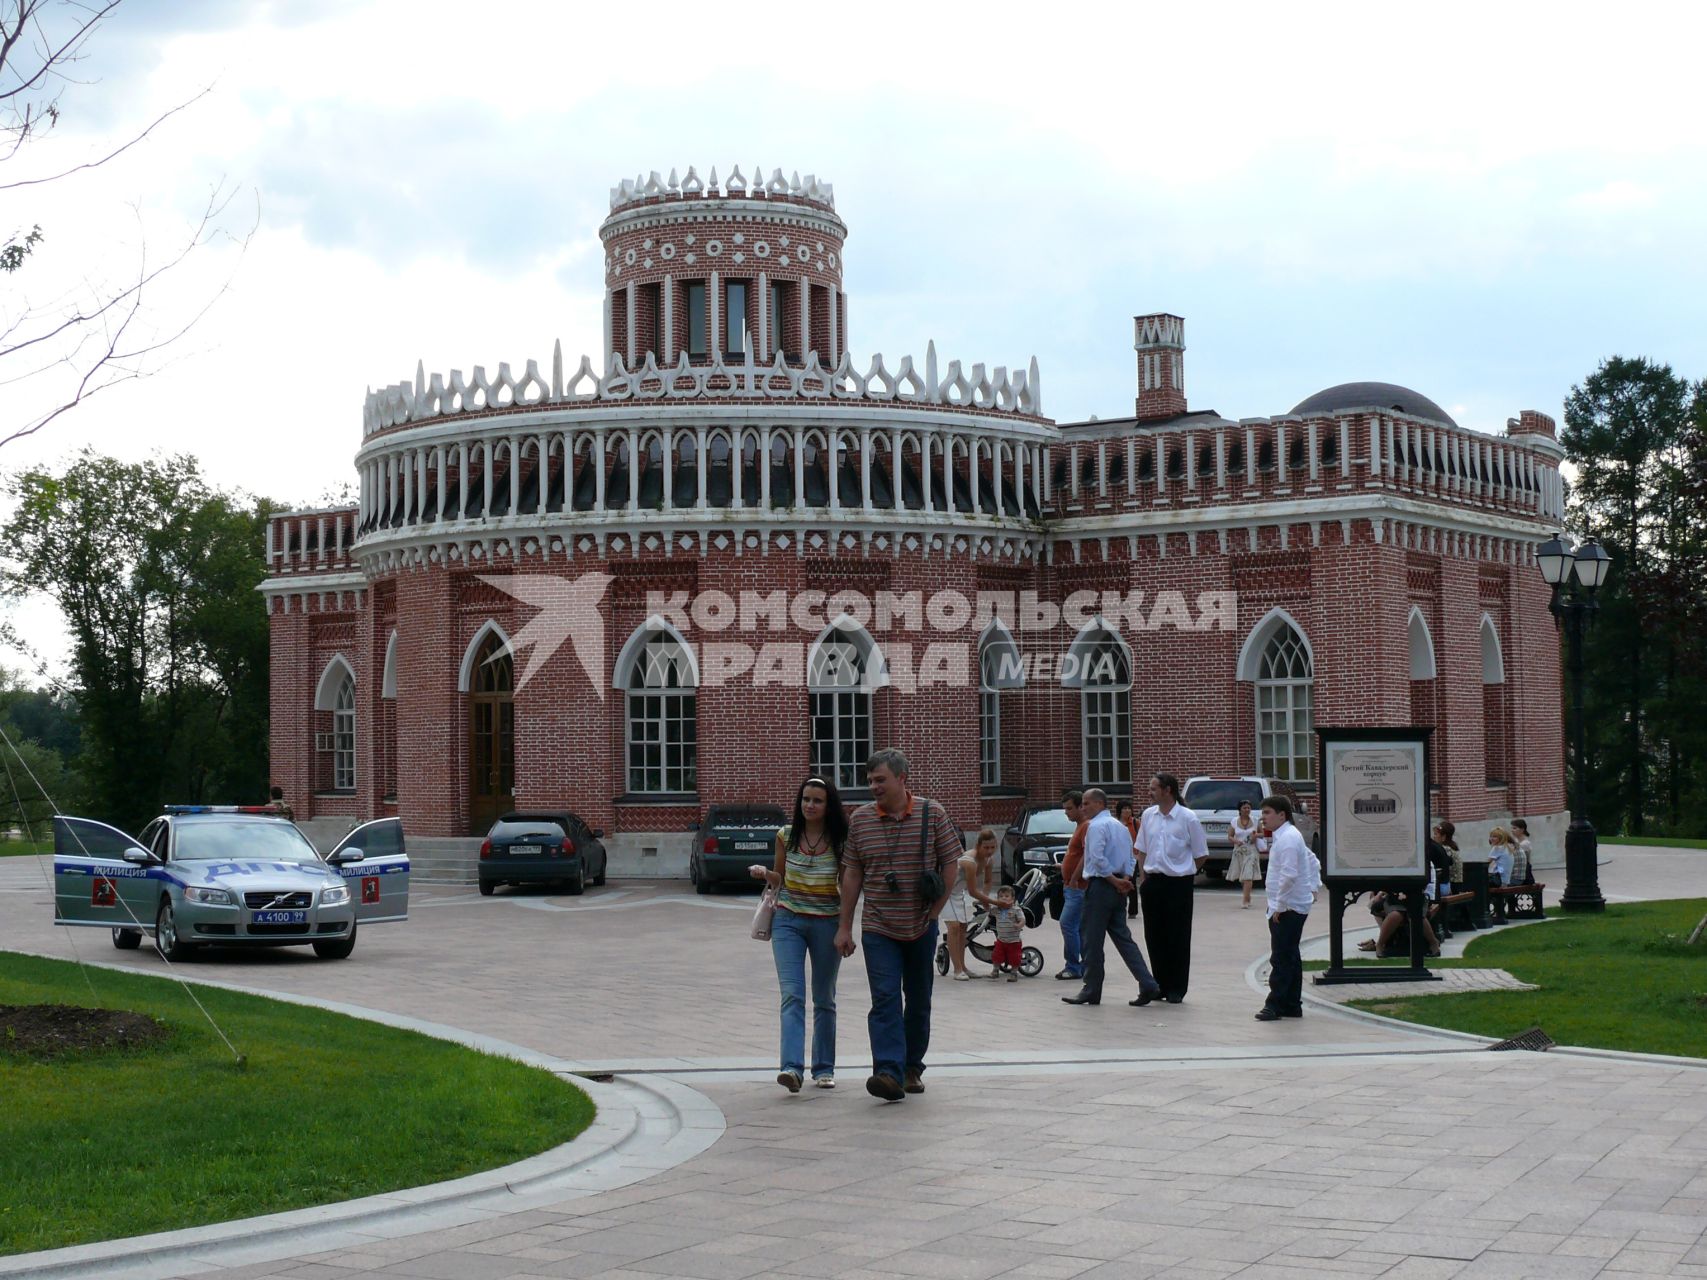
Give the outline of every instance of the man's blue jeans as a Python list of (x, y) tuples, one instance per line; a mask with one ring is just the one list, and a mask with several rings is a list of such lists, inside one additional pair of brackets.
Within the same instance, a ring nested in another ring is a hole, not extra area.
[(922, 1073), (930, 1036), (931, 1005), (938, 926), (933, 920), (918, 939), (899, 941), (868, 930), (861, 937), (871, 994), (871, 1009), (868, 1018), (874, 1073), (888, 1075), (902, 1083), (907, 1072)]
[(1083, 973), (1083, 964), (1081, 930), (1085, 889), (1064, 888), (1062, 909), (1059, 923), (1063, 940), (1064, 968), (1071, 976), (1080, 977)]
[(773, 917), (772, 945), (781, 994), (781, 1069), (804, 1074), (806, 959), (810, 955), (813, 1013), (812, 1077), (834, 1075), (836, 1040), (836, 981), (841, 958), (834, 946), (839, 917), (802, 915), (779, 907)]

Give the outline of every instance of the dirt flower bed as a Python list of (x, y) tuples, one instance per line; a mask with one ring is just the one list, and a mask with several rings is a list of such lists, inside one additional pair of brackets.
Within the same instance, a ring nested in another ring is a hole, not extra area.
[(37, 1004), (29, 1005), (0, 1005), (0, 1053), (40, 1059), (149, 1046), (167, 1039), (169, 1028), (148, 1015), (122, 1010), (95, 1009), (61, 1004)]

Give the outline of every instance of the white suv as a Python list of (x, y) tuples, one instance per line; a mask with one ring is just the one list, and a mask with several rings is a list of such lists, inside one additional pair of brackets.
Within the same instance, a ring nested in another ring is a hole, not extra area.
[(1250, 801), (1253, 817), (1260, 820), (1261, 801), (1267, 795), (1282, 795), (1293, 804), (1295, 823), (1308, 844), (1314, 847), (1318, 829), (1316, 820), (1304, 811), (1293, 784), (1281, 779), (1251, 775), (1232, 777), (1199, 775), (1184, 781), (1181, 802), (1194, 811), (1204, 826), (1209, 853), (1203, 872), (1212, 878), (1223, 878), (1231, 858), (1232, 843), (1229, 833), (1230, 823), (1237, 817), (1240, 803)]

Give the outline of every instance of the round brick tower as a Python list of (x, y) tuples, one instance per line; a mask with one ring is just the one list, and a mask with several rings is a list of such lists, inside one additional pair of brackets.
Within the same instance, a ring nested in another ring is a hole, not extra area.
[(612, 211), (599, 231), (606, 250), (605, 365), (616, 355), (628, 369), (672, 368), (684, 359), (693, 364), (799, 362), (814, 351), (825, 368), (835, 369), (845, 349), (845, 300), (842, 290), (842, 252), (847, 230), (833, 208), (833, 191), (811, 175), (786, 179), (778, 169), (767, 183), (757, 173), (750, 184), (737, 166), (720, 186), (715, 168), (705, 181), (690, 167), (685, 179), (625, 181), (612, 191)]

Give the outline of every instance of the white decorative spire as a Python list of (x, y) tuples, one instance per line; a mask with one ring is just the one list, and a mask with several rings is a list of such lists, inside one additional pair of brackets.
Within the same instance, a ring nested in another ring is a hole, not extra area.
[[(744, 193), (748, 187), (739, 165), (735, 165), (726, 185), (726, 189), (732, 195)], [(715, 187), (715, 176), (712, 183)]]
[(690, 165), (686, 176), (681, 185), (682, 194), (698, 194), (703, 191), (704, 185), (697, 175), (694, 166)]
[(679, 189), (678, 174), (676, 169), (672, 166), (666, 185), (666, 189), (673, 194), (678, 193)]

